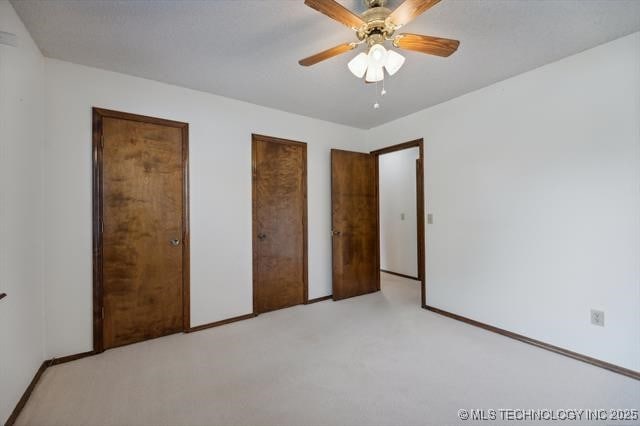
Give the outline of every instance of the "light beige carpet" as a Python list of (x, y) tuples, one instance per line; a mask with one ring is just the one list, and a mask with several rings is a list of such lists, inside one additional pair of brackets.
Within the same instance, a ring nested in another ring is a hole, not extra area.
[[(420, 309), (418, 283), (383, 274), (383, 292), (337, 302), (328, 301), (264, 314), (256, 318), (195, 333), (174, 335), (111, 350), (96, 356), (48, 368), (18, 420), (17, 425), (148, 426), (227, 425), (382, 425), (529, 424), (525, 422), (459, 421), (458, 412), (460, 408), (586, 408), (637, 408), (640, 403), (640, 382)], [(639, 424), (635, 422), (599, 422), (593, 424)], [(588, 424), (574, 421), (561, 424)], [(551, 424), (539, 421), (530, 424)]]

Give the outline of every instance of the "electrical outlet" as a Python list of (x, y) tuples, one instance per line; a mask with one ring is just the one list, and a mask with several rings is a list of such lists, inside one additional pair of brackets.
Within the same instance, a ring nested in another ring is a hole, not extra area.
[(591, 324), (599, 326), (604, 327), (604, 312), (599, 310), (591, 309)]
[(433, 215), (432, 213), (428, 213), (427, 216), (427, 223), (429, 224), (433, 224)]

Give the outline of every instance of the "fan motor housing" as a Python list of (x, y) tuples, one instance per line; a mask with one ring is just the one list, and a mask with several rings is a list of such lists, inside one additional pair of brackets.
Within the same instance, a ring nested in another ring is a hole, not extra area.
[[(386, 37), (390, 37), (393, 33), (395, 29), (388, 21), (387, 19), (391, 12), (388, 8), (381, 6), (376, 6), (368, 9), (361, 15), (366, 24), (357, 31), (357, 35), (360, 40), (367, 40), (368, 44), (371, 45), (383, 42)], [(375, 0), (371, 0), (371, 4), (375, 2)]]
[(385, 6), (386, 2), (386, 0), (363, 0), (364, 3), (367, 8), (381, 7)]

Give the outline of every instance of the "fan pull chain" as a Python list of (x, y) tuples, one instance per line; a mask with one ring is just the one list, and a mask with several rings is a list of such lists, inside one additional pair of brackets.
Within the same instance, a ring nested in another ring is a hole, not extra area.
[(375, 87), (376, 96), (375, 103), (374, 102), (373, 107), (374, 109), (378, 109), (380, 108), (379, 97), (384, 96), (387, 92), (385, 88), (385, 82), (384, 75), (381, 81), (382, 81), (382, 89), (380, 92), (378, 86), (378, 81), (375, 82), (376, 86)]

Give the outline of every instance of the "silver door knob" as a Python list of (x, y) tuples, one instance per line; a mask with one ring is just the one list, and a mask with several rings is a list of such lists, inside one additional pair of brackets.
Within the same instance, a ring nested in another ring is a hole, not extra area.
[(336, 236), (340, 236), (341, 234), (341, 232), (336, 230), (333, 230), (332, 233), (332, 235)]
[(176, 246), (178, 246), (180, 244), (180, 240), (178, 239), (174, 239), (170, 240), (171, 245)]
[(259, 239), (262, 240), (266, 239), (266, 234), (262, 233), (259, 233), (258, 236)]

